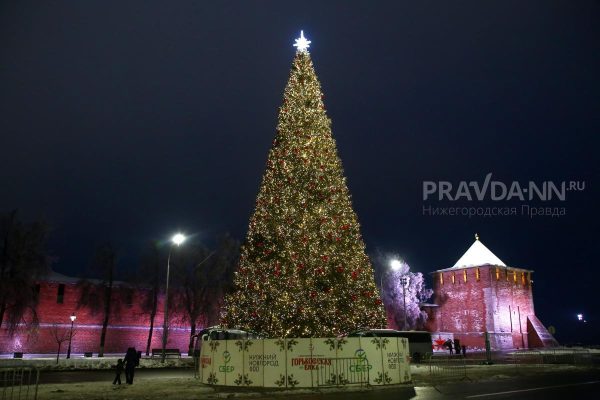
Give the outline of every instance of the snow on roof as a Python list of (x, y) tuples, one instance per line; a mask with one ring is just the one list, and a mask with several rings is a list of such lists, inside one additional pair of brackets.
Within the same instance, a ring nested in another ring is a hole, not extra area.
[(481, 242), (478, 235), (476, 235), (476, 240), (464, 254), (455, 264), (451, 269), (457, 269), (477, 266), (490, 265), (506, 267), (506, 265), (484, 245)]
[(71, 283), (76, 283), (80, 280), (79, 279), (74, 277), (64, 275), (53, 270), (49, 270), (51, 271), (46, 275), (44, 280), (52, 282)]
[[(51, 269), (46, 275), (42, 277), (41, 281), (55, 282), (60, 283), (76, 284), (85, 279), (83, 278), (73, 277), (62, 274)], [(85, 278), (86, 281), (96, 284), (99, 284), (103, 282), (101, 279), (89, 278)], [(114, 280), (112, 285), (119, 286), (128, 286), (129, 284), (122, 281)]]

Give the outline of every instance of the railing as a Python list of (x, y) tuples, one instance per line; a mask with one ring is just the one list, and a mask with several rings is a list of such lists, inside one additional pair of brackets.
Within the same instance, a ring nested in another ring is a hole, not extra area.
[(538, 364), (560, 364), (583, 365), (592, 364), (592, 355), (588, 349), (555, 348), (557, 349), (531, 350), (520, 350), (510, 353), (509, 358), (515, 365)]
[(37, 399), (39, 376), (39, 370), (32, 367), (16, 367), (12, 368), (0, 368), (0, 400), (22, 400)]
[(444, 381), (454, 381), (467, 379), (465, 356), (458, 355), (434, 356), (431, 353), (427, 353), (421, 363), (428, 368), (429, 378), (435, 382)]
[(317, 385), (321, 387), (328, 386), (363, 385), (369, 385), (369, 372), (370, 366), (366, 358), (350, 357), (352, 358), (338, 358), (328, 359), (332, 362), (320, 365), (317, 371)]

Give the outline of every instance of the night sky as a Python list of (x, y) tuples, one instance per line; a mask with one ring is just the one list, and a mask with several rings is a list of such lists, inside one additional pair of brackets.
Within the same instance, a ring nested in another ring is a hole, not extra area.
[[(535, 309), (543, 323), (557, 327), (557, 338), (563, 342), (588, 340), (598, 333), (599, 306), (598, 287), (598, 137), (600, 127), (600, 1), (391, 1), (387, 2), (349, 1), (101, 1), (8, 2), (0, 2), (0, 212), (18, 208), (22, 219), (44, 218), (52, 227), (48, 251), (58, 259), (53, 269), (76, 276), (88, 267), (96, 244), (108, 240), (118, 245), (122, 270), (134, 269), (144, 244), (181, 230), (210, 245), (218, 234), (228, 232), (243, 241), (265, 166), (295, 49), (291, 47), (301, 28), (312, 43), (311, 52), (368, 251), (398, 252), (414, 269), (425, 273), (452, 266), (480, 233), (482, 242), (508, 265), (534, 270)], [(493, 180), (505, 182), (586, 181), (583, 192), (568, 192), (565, 201), (423, 201), (422, 181), (481, 181), (491, 172)], [(438, 207), (518, 207), (519, 215), (483, 217), (423, 215), (423, 205)], [(566, 207), (565, 217), (520, 215), (521, 205)], [(577, 323), (575, 313), (584, 313), (589, 323)]]

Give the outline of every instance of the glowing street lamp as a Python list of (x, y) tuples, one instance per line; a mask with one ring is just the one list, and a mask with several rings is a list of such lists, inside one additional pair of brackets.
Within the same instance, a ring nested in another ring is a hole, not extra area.
[(390, 265), (392, 269), (392, 270), (396, 271), (400, 270), (402, 266), (402, 262), (399, 260), (395, 259), (391, 261)]
[(67, 354), (66, 358), (69, 359), (71, 354), (71, 349), (73, 333), (74, 321), (76, 320), (76, 316), (73, 311), (71, 317), (70, 315), (71, 325), (69, 338), (69, 342)]
[(163, 330), (162, 347), (161, 362), (164, 363), (165, 362), (166, 354), (165, 349), (166, 349), (168, 334), (168, 296), (169, 288), (170, 266), (170, 259), (172, 250), (174, 246), (180, 246), (186, 239), (184, 235), (180, 233), (176, 233), (171, 240), (172, 243), (169, 252), (167, 263), (167, 268), (166, 285), (164, 305), (164, 317)]

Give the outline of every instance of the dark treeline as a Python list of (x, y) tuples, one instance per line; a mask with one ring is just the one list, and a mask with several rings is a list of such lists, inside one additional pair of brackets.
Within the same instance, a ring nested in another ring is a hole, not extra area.
[(12, 335), (21, 324), (30, 325), (36, 325), (38, 321), (36, 309), (38, 301), (38, 295), (35, 289), (35, 282), (47, 273), (49, 262), (45, 249), (48, 230), (47, 226), (42, 220), (31, 223), (25, 223), (19, 220), (17, 210), (4, 214), (0, 214), (0, 328), (7, 328)]
[[(148, 333), (145, 352), (149, 355), (155, 326), (164, 322), (155, 320), (159, 310), (159, 299), (165, 292), (167, 261), (169, 251), (171, 251), (170, 264), (169, 317), (168, 326), (174, 324), (184, 324), (190, 327), (191, 335), (195, 334), (198, 326), (217, 325), (224, 295), (232, 285), (233, 275), (239, 255), (239, 243), (228, 235), (219, 236), (215, 248), (209, 248), (200, 243), (187, 243), (181, 246), (162, 245), (158, 242), (150, 242), (145, 246), (135, 272), (127, 274), (121, 273), (126, 278), (116, 282), (115, 277), (119, 270), (118, 255), (113, 245), (106, 243), (97, 248), (89, 273), (95, 279), (82, 279), (77, 283), (81, 289), (77, 307), (88, 309), (102, 319), (102, 329), (99, 348), (99, 356), (103, 354), (106, 332), (111, 319), (123, 312), (123, 306), (131, 306), (134, 301), (149, 319)], [(189, 352), (192, 351), (193, 342), (190, 336)], [(134, 291), (138, 296), (131, 296)]]
[[(180, 246), (173, 246), (156, 241), (150, 242), (145, 245), (135, 269), (127, 268), (119, 263), (119, 250), (109, 241), (97, 246), (83, 278), (78, 281), (79, 295), (76, 308), (89, 310), (102, 326), (99, 342), (99, 356), (103, 355), (107, 328), (114, 319), (135, 303), (149, 319), (148, 334), (145, 351), (149, 354), (155, 326), (163, 323), (162, 319), (157, 322), (156, 317), (159, 312), (159, 301), (165, 292), (167, 258), (170, 250), (169, 324), (188, 325), (193, 336), (199, 327), (218, 324), (225, 293), (230, 290), (239, 255), (239, 242), (226, 234), (217, 238), (215, 245), (210, 248), (201, 243), (189, 241)], [(0, 215), (0, 327), (8, 330), (11, 335), (21, 326), (29, 328), (38, 325), (36, 282), (42, 280), (50, 270), (49, 258), (46, 253), (47, 225), (42, 222), (24, 223), (18, 220), (17, 211)], [(189, 352), (193, 343), (190, 337)]]

